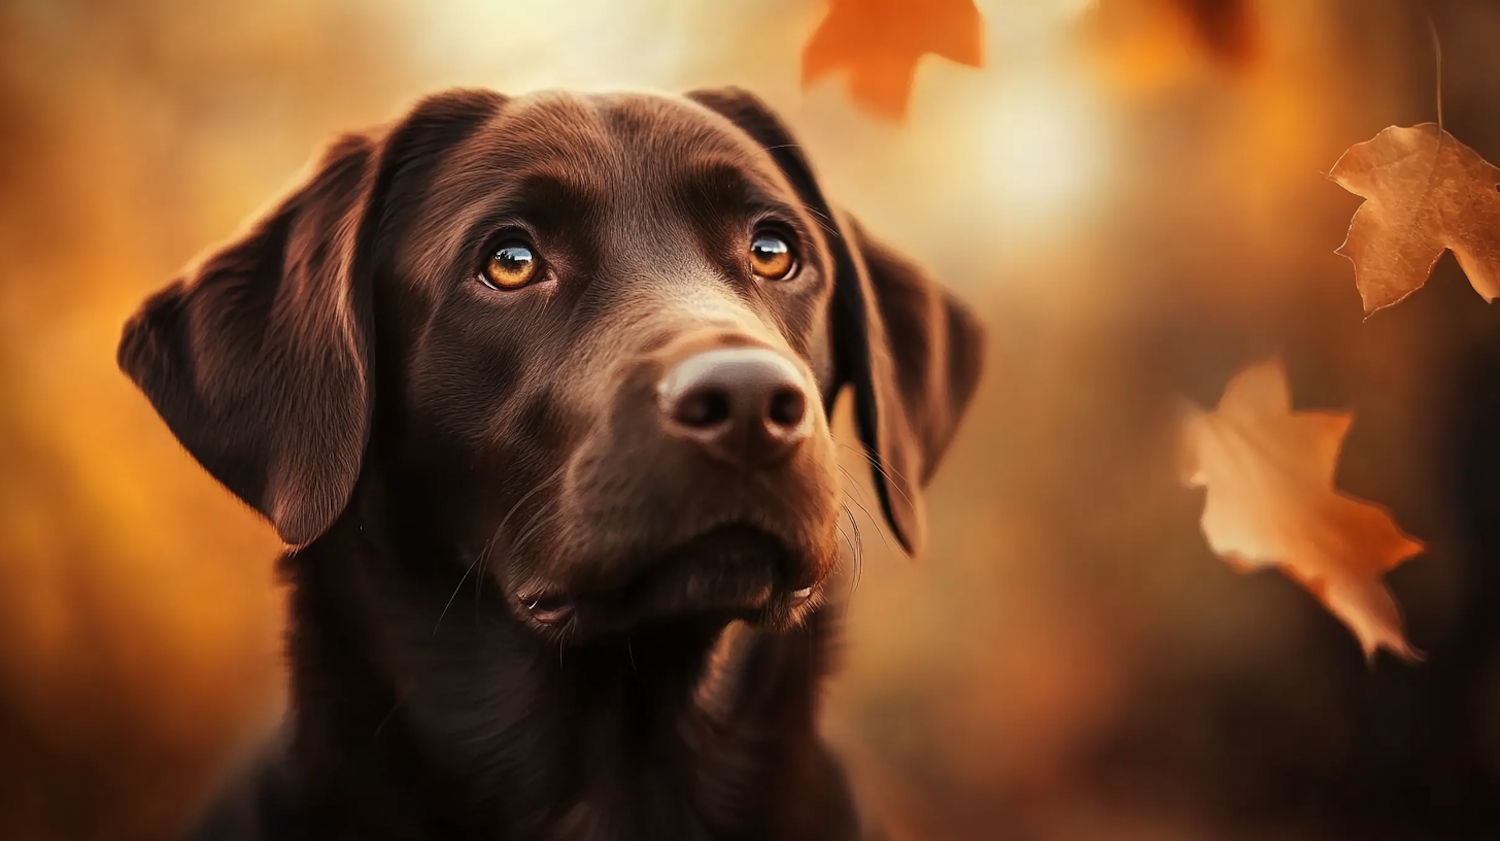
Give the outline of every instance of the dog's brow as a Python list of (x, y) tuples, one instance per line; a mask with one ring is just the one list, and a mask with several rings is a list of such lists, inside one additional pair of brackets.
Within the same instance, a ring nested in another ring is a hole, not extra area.
[(598, 184), (575, 178), (554, 169), (535, 169), (517, 175), (510, 188), (497, 190), (494, 198), (486, 202), (486, 210), (476, 218), (465, 236), (465, 250), (479, 245), (492, 234), (496, 227), (522, 218), (543, 229), (558, 229), (572, 222), (594, 218), (606, 198)]
[(678, 191), (689, 205), (721, 213), (726, 211), (737, 212), (747, 208), (788, 212), (792, 210), (779, 196), (782, 191), (773, 179), (737, 163), (726, 161), (707, 161), (691, 166), (679, 184)]
[(520, 180), (521, 187), (516, 197), (527, 213), (542, 216), (557, 216), (582, 215), (592, 208), (597, 207), (603, 197), (597, 184), (572, 178), (566, 174), (552, 171), (539, 171), (524, 175)]

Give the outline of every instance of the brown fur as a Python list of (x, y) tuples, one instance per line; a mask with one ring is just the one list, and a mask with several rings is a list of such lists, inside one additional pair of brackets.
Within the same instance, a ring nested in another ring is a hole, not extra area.
[[(908, 549), (922, 542), (921, 496), (977, 382), (981, 334), (972, 316), (924, 275), (829, 206), (795, 143), (761, 102), (738, 90), (680, 97), (551, 94), (514, 98), (463, 90), (427, 98), (394, 127), (336, 142), (306, 181), (255, 227), (148, 302), (126, 329), (119, 360), (190, 452), (229, 489), (267, 517), (292, 549), (282, 562), (291, 590), (292, 713), (285, 739), (207, 813), (196, 838), (418, 839), (854, 838), (857, 826), (842, 775), (816, 735), (817, 685), (827, 671), (835, 609), (817, 596), (837, 560), (838, 484), (826, 414), (842, 386), (850, 383), (884, 512)], [(664, 430), (655, 387), (683, 358), (723, 346), (765, 348), (792, 362), (813, 390), (811, 434), (783, 460), (755, 471), (718, 462)], [(503, 230), (524, 232), (547, 265), (547, 281), (504, 293), (478, 283), (477, 270)], [(751, 233), (769, 223), (791, 237), (802, 268), (785, 282), (756, 279), (743, 258)], [(541, 622), (525, 603), (536, 592), (568, 593), (573, 611), (564, 622)]]

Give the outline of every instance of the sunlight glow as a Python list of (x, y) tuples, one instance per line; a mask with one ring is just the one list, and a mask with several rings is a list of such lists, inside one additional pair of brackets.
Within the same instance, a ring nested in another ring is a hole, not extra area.
[(986, 108), (987, 118), (980, 129), (987, 190), (1009, 216), (1019, 216), (1035, 223), (1053, 223), (1082, 211), (1084, 203), (1102, 193), (1108, 169), (1109, 135), (1099, 105), (1082, 82), (1071, 82), (1054, 72), (1046, 76), (1030, 75), (1008, 79), (995, 89), (993, 102)]

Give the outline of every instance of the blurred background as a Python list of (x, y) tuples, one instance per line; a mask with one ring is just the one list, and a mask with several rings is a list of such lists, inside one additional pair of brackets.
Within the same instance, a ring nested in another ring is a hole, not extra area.
[[(161, 839), (202, 802), (222, 765), (275, 722), (283, 699), (275, 534), (192, 463), (112, 361), (120, 326), (144, 297), (271, 200), (333, 134), (394, 119), (421, 94), (455, 84), (524, 90), (749, 86), (778, 108), (803, 141), (831, 196), (974, 303), (991, 328), (990, 362), (975, 410), (931, 493), (932, 537), (925, 557), (906, 561), (866, 518), (844, 670), (830, 691), (826, 729), (898, 840), (1493, 839), (1500, 833), (1500, 317), (1471, 291), (1450, 257), (1412, 299), (1363, 322), (1350, 263), (1334, 254), (1360, 201), (1323, 178), (1344, 148), (1388, 126), (1437, 118), (1432, 22), (1442, 39), (1445, 127), (1492, 162), (1500, 158), (1500, 2), (1481, 0), (983, 0), (985, 67), (923, 60), (904, 123), (861, 113), (836, 76), (800, 89), (800, 51), (826, 10), (824, 0), (267, 0), (6, 0), (0, 4), (0, 753), (0, 839)], [(1203, 497), (1177, 485), (1171, 419), (1182, 396), (1210, 406), (1236, 368), (1274, 353), (1286, 354), (1299, 408), (1352, 407), (1357, 413), (1338, 476), (1343, 490), (1385, 504), (1430, 550), (1389, 576), (1426, 664), (1365, 663), (1352, 636), (1298, 587), (1275, 572), (1239, 576), (1208, 551), (1196, 524)], [(875, 509), (867, 484), (850, 490)]]

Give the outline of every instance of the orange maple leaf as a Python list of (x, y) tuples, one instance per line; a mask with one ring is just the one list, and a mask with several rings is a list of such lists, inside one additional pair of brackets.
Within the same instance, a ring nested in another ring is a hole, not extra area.
[(1188, 410), (1183, 426), (1184, 453), (1188, 461), (1185, 483), (1208, 489), (1200, 526), (1212, 549), (1241, 572), (1276, 565), (1311, 592), (1356, 635), (1368, 659), (1382, 647), (1409, 661), (1422, 658), (1405, 640), (1398, 606), (1381, 579), (1384, 573), (1423, 550), (1423, 545), (1402, 533), (1385, 509), (1336, 491), (1333, 484), (1340, 448), (1353, 416), (1330, 412), (1292, 412), (1284, 367), (1278, 359), (1245, 368), (1230, 381), (1216, 411)]
[(1444, 249), (1452, 250), (1475, 290), (1489, 302), (1500, 294), (1500, 171), (1451, 135), (1430, 123), (1411, 127), (1388, 127), (1371, 140), (1348, 148), (1330, 172), (1328, 177), (1348, 190), (1367, 199), (1355, 213), (1345, 242), (1337, 251), (1354, 262), (1357, 284), (1367, 313), (1398, 302), (1425, 284)]
[(804, 88), (835, 69), (848, 68), (850, 94), (856, 103), (879, 115), (897, 120), (906, 114), (918, 62), (924, 54), (932, 53), (975, 68), (982, 64), (982, 19), (972, 0), (832, 0), (828, 13), (806, 44), (802, 58), (802, 82)]

